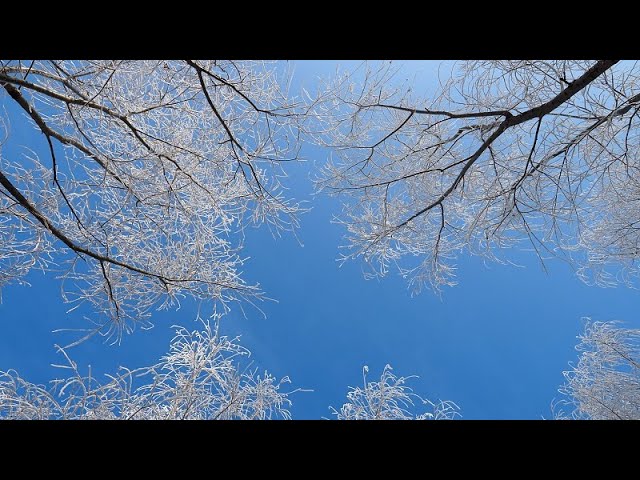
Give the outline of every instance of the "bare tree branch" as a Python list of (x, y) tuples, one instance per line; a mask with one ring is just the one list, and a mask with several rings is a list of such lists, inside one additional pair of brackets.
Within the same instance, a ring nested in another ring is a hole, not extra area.
[(282, 392), (282, 387), (289, 382), (288, 376), (278, 380), (266, 371), (261, 376), (256, 369), (248, 369), (246, 359), (251, 353), (239, 344), (237, 339), (220, 335), (217, 324), (204, 323), (202, 331), (190, 331), (179, 327), (166, 355), (154, 366), (131, 370), (123, 366), (116, 375), (108, 375), (103, 384), (89, 374), (83, 375), (77, 365), (63, 349), (59, 349), (67, 364), (60, 366), (70, 373), (68, 377), (52, 381), (49, 388), (31, 383), (22, 378), (14, 371), (0, 372), (0, 419), (79, 420), (89, 419), (112, 420), (162, 420), (289, 419), (290, 394), (298, 391)]
[(245, 284), (239, 274), (244, 226), (265, 223), (277, 230), (296, 228), (299, 205), (283, 196), (281, 162), (297, 160), (300, 146), (300, 124), (307, 113), (288, 97), (286, 75), (265, 62), (192, 61), (124, 61), (35, 61), (30, 64), (8, 61), (0, 65), (0, 85), (6, 94), (0, 100), (18, 105), (44, 136), (50, 161), (45, 163), (38, 158), (39, 145), (34, 144), (25, 157), (0, 158), (0, 214), (5, 215), (0, 223), (0, 285), (18, 281), (35, 265), (50, 270), (50, 262), (68, 263), (68, 270), (62, 274), (64, 300), (76, 303), (90, 303), (105, 334), (128, 332), (137, 324), (147, 322), (153, 309), (174, 306), (185, 296), (224, 304), (239, 299), (263, 298), (258, 287)]
[[(572, 366), (571, 370), (564, 372), (566, 383), (559, 391), (563, 394), (563, 398), (554, 404), (555, 417), (559, 419), (614, 419), (621, 420), (640, 419), (640, 330), (622, 328), (618, 322), (596, 322), (586, 319), (584, 333), (578, 337), (580, 341), (576, 348), (581, 353), (577, 364)], [(570, 410), (564, 411), (567, 406)]]
[(544, 264), (546, 257), (558, 257), (576, 266), (579, 277), (590, 283), (610, 285), (620, 281), (630, 284), (640, 273), (637, 261), (640, 250), (640, 231), (622, 220), (624, 215), (636, 219), (640, 197), (640, 177), (634, 157), (640, 150), (638, 111), (640, 107), (640, 73), (637, 62), (599, 61), (463, 61), (433, 99), (418, 98), (412, 85), (398, 85), (388, 61), (361, 73), (348, 73), (332, 82), (318, 96), (314, 107), (319, 123), (315, 140), (333, 149), (334, 158), (326, 164), (317, 184), (318, 190), (345, 197), (344, 213), (340, 220), (346, 227), (349, 252), (342, 259), (361, 257), (372, 267), (371, 276), (385, 275), (394, 264), (417, 291), (427, 284), (435, 289), (454, 284), (455, 259), (462, 250), (500, 261), (500, 250), (528, 241)]

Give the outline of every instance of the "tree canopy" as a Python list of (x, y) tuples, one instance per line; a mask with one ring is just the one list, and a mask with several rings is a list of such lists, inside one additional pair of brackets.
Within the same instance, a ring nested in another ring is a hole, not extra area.
[[(316, 192), (340, 197), (343, 210), (337, 220), (347, 228), (344, 260), (363, 259), (368, 268), (365, 276), (382, 277), (395, 268), (415, 292), (455, 285), (457, 260), (467, 253), (500, 262), (509, 262), (509, 249), (531, 250), (543, 266), (553, 257), (569, 263), (584, 283), (600, 286), (638, 286), (640, 247), (640, 72), (638, 62), (613, 60), (501, 61), (468, 61), (443, 64), (437, 94), (423, 95), (417, 85), (399, 82), (393, 62), (372, 62), (323, 80), (318, 87), (291, 93), (293, 70), (283, 62), (212, 60), (35, 61), (0, 60), (0, 99), (5, 110), (0, 120), (0, 287), (28, 283), (30, 272), (40, 269), (60, 281), (62, 298), (72, 308), (88, 308), (93, 326), (74, 345), (98, 334), (119, 339), (123, 333), (151, 323), (154, 309), (176, 309), (184, 302), (207, 302), (212, 319), (196, 330), (179, 326), (168, 353), (155, 365), (138, 369), (123, 368), (103, 381), (81, 371), (68, 347), (58, 348), (68, 375), (45, 386), (31, 383), (12, 370), (0, 371), (0, 418), (121, 419), (249, 419), (290, 418), (288, 383), (243, 362), (249, 351), (219, 331), (219, 313), (265, 298), (260, 286), (243, 278), (245, 228), (263, 225), (275, 232), (297, 229), (302, 203), (286, 193), (288, 164), (303, 161), (303, 146), (323, 147), (330, 158), (313, 161)], [(579, 361), (566, 372), (557, 418), (602, 419), (640, 419), (639, 330), (608, 322), (588, 322), (578, 345)], [(406, 385), (413, 377), (396, 376), (387, 364), (378, 381), (370, 381), (364, 366), (362, 387), (349, 387), (345, 404), (330, 410), (336, 419), (449, 419), (461, 416), (455, 402), (425, 400)], [(26, 120), (43, 145), (21, 144), (13, 126)]]

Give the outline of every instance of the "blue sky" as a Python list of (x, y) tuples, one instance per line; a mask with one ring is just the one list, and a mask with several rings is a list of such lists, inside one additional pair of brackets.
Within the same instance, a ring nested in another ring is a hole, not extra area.
[[(549, 261), (547, 274), (531, 252), (515, 252), (509, 256), (523, 267), (493, 264), (485, 265), (481, 258), (461, 257), (458, 266), (458, 286), (444, 290), (441, 298), (428, 290), (412, 298), (404, 280), (393, 274), (382, 280), (363, 280), (361, 263), (336, 263), (344, 231), (342, 226), (329, 222), (341, 210), (338, 198), (313, 197), (310, 179), (316, 162), (322, 162), (329, 152), (308, 146), (303, 150), (309, 162), (289, 166), (290, 197), (308, 201), (312, 209), (300, 217), (299, 242), (290, 234), (274, 239), (267, 228), (247, 231), (245, 278), (250, 282), (259, 282), (268, 296), (278, 301), (259, 304), (266, 317), (252, 307), (245, 308), (246, 319), (237, 307), (222, 320), (223, 333), (242, 335), (242, 343), (252, 351), (254, 363), (278, 376), (290, 375), (294, 386), (314, 390), (293, 396), (292, 417), (302, 419), (330, 417), (329, 407), (342, 405), (349, 385), (361, 384), (363, 364), (369, 365), (372, 380), (388, 362), (399, 375), (419, 375), (412, 384), (416, 392), (428, 398), (454, 400), (461, 408), (464, 419), (539, 418), (550, 415), (550, 404), (563, 380), (562, 372), (577, 356), (574, 348), (584, 315), (600, 320), (622, 319), (639, 328), (633, 307), (637, 306), (638, 292), (627, 288), (605, 289), (585, 286), (564, 263)], [(0, 370), (15, 369), (31, 381), (46, 382), (58, 372), (49, 364), (61, 361), (52, 346), (69, 338), (52, 332), (55, 328), (86, 325), (80, 312), (68, 314), (60, 296), (60, 286), (53, 275), (34, 271), (28, 277), (31, 287), (15, 285), (4, 288), (0, 308)], [(120, 345), (105, 344), (102, 339), (94, 338), (73, 349), (72, 356), (81, 365), (91, 364), (95, 373), (113, 371), (119, 364), (134, 367), (154, 363), (167, 349), (175, 322), (195, 328), (196, 305), (185, 302), (180, 310), (154, 314), (155, 328), (125, 336)], [(437, 62), (412, 62), (403, 68), (408, 77), (415, 75), (417, 87), (431, 92), (435, 91)], [(315, 76), (331, 74), (336, 62), (296, 62), (295, 84), (313, 85)], [(12, 142), (43, 146), (43, 138), (17, 119), (12, 124)], [(15, 152), (9, 144), (2, 154)]]

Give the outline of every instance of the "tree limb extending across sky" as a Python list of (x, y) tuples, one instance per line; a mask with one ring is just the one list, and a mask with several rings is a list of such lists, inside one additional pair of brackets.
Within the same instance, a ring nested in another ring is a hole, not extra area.
[(372, 265), (374, 275), (384, 275), (394, 263), (418, 291), (425, 283), (437, 289), (454, 283), (455, 257), (464, 250), (496, 259), (498, 249), (527, 241), (541, 259), (557, 255), (576, 265), (582, 279), (607, 285), (620, 281), (629, 282), (638, 274), (637, 258), (640, 251), (640, 186), (638, 173), (640, 89), (638, 63), (604, 60), (596, 61), (470, 61), (457, 64), (435, 98), (423, 98), (410, 86), (397, 86), (389, 64), (335, 78), (316, 107), (326, 123), (317, 138), (333, 149), (337, 158), (327, 166), (317, 186), (346, 200), (342, 219), (349, 231), (350, 258), (361, 256)]

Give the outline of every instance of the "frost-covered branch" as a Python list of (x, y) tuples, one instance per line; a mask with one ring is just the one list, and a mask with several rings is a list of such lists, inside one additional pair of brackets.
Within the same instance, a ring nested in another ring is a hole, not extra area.
[(384, 276), (394, 265), (417, 291), (427, 284), (436, 289), (455, 284), (455, 259), (463, 250), (499, 261), (501, 248), (529, 245), (543, 262), (547, 257), (557, 256), (576, 266), (580, 277), (591, 284), (612, 285), (620, 282), (632, 284), (637, 276), (640, 247), (640, 171), (636, 159), (640, 150), (640, 72), (637, 61), (479, 61), (459, 62), (434, 98), (421, 97), (418, 85), (401, 85), (395, 80), (393, 67), (387, 62), (361, 72), (351, 72), (331, 80), (314, 107), (321, 120), (316, 139), (333, 150), (335, 158), (327, 164), (317, 184), (320, 190), (345, 198), (342, 220), (348, 231), (349, 258), (361, 257), (371, 265), (371, 275)]
[[(623, 328), (616, 322), (593, 322), (588, 318), (584, 333), (578, 337), (581, 341), (576, 348), (580, 353), (579, 361), (571, 370), (564, 372), (566, 383), (559, 391), (566, 397), (555, 405), (556, 418), (561, 419), (573, 418), (582, 419), (617, 419), (621, 420), (632, 419), (640, 420), (640, 330)], [(564, 411), (569, 406), (569, 412)]]
[(245, 361), (251, 353), (238, 343), (238, 339), (220, 336), (217, 324), (212, 328), (207, 321), (202, 330), (189, 331), (179, 327), (170, 346), (170, 351), (154, 366), (132, 370), (123, 367), (116, 375), (108, 376), (102, 383), (90, 373), (82, 374), (77, 365), (63, 349), (59, 350), (67, 361), (62, 367), (70, 373), (67, 377), (53, 381), (50, 386), (36, 385), (21, 378), (16, 371), (0, 372), (0, 419), (102, 419), (106, 420), (159, 419), (167, 420), (182, 419), (220, 420), (227, 419), (289, 419), (289, 393), (281, 391), (283, 384), (289, 383), (288, 376), (278, 381), (267, 372), (260, 374)]
[(262, 297), (259, 287), (246, 284), (240, 275), (243, 230), (246, 225), (266, 223), (278, 230), (297, 227), (298, 204), (284, 197), (282, 162), (298, 160), (300, 127), (306, 111), (287, 97), (288, 73), (282, 65), (247, 61), (1, 61), (0, 71), (0, 100), (9, 112), (21, 111), (44, 140), (41, 151), (34, 143), (21, 153), (7, 147), (15, 117), (4, 118), (0, 155), (0, 286), (21, 280), (34, 267), (61, 273), (64, 299), (73, 303), (91, 303), (100, 332), (120, 334), (149, 319), (151, 309), (175, 306), (184, 297), (225, 302)]
[[(407, 381), (415, 377), (399, 377), (394, 374), (390, 365), (385, 365), (379, 382), (367, 381), (368, 366), (363, 367), (363, 387), (351, 387), (347, 395), (348, 402), (338, 410), (332, 407), (331, 410), (338, 420), (448, 420), (460, 417), (459, 408), (454, 402), (441, 400), (435, 403), (418, 395), (407, 385)], [(421, 407), (427, 411), (417, 414), (416, 403)]]

